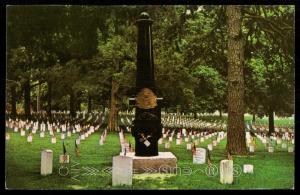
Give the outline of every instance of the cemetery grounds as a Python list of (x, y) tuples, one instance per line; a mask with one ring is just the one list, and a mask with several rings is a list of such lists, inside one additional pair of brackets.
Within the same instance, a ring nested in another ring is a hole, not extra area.
[[(132, 186), (128, 187), (123, 186), (117, 187), (112, 187), (112, 179), (111, 175), (112, 157), (117, 155), (121, 152), (118, 133), (109, 133), (105, 141), (104, 145), (99, 145), (99, 139), (102, 129), (81, 142), (79, 146), (80, 152), (80, 157), (75, 157), (75, 140), (78, 136), (73, 134), (65, 140), (65, 144), (67, 152), (70, 156), (70, 163), (66, 165), (59, 164), (59, 155), (62, 154), (62, 142), (60, 139), (60, 134), (56, 134), (57, 143), (53, 145), (50, 141), (51, 137), (46, 133), (44, 138), (40, 138), (38, 133), (34, 135), (32, 144), (26, 141), (27, 136), (21, 137), (19, 133), (15, 133), (12, 129), (6, 128), (6, 132), (10, 133), (10, 140), (6, 140), (5, 167), (6, 176), (5, 177), (7, 189), (69, 189), (73, 190), (100, 189), (175, 189), (294, 189), (294, 153), (288, 153), (286, 149), (282, 149), (280, 145), (276, 145), (274, 153), (268, 153), (267, 149), (260, 140), (256, 138), (257, 147), (254, 153), (247, 156), (233, 156), (234, 166), (234, 183), (230, 185), (224, 185), (220, 183), (220, 176), (218, 171), (220, 161), (227, 158), (225, 151), (226, 143), (226, 138), (221, 141), (210, 153), (213, 166), (210, 169), (207, 164), (199, 165), (193, 163), (191, 151), (186, 149), (186, 143), (183, 141), (181, 145), (176, 145), (176, 139), (173, 139), (170, 149), (165, 149), (163, 144), (159, 145), (159, 152), (170, 151), (177, 157), (177, 164), (178, 168), (174, 174), (158, 174), (156, 173), (134, 174)], [(45, 149), (49, 149), (53, 150), (53, 174), (46, 176), (40, 176), (41, 151)], [(254, 165), (254, 174), (248, 174), (243, 173), (243, 164), (250, 164)], [(198, 147), (207, 148), (207, 144), (211, 143), (213, 138), (209, 138), (203, 142), (199, 142)], [(125, 136), (134, 147), (134, 138), (127, 132)], [(288, 124), (286, 119), (275, 120), (275, 124)], [(250, 120), (249, 117), (245, 117), (245, 120)], [(261, 119), (261, 123), (267, 122)]]

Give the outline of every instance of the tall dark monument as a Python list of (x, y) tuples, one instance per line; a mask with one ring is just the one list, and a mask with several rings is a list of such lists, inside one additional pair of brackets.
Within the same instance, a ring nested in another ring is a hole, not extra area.
[(153, 22), (147, 13), (141, 13), (137, 22), (138, 32), (137, 55), (136, 89), (136, 97), (130, 101), (136, 107), (135, 118), (133, 122), (132, 134), (135, 138), (135, 156), (158, 156), (158, 141), (162, 134), (161, 115), (161, 110), (159, 105), (159, 101), (162, 98), (157, 98), (156, 94), (156, 90), (154, 76), (153, 47), (152, 49), (152, 28), (151, 26)]

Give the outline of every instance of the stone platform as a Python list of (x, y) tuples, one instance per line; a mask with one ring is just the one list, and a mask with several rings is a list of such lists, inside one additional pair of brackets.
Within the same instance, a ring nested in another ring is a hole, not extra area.
[[(134, 174), (141, 173), (176, 173), (177, 163), (177, 159), (175, 155), (173, 153), (169, 152), (159, 152), (159, 156), (147, 157), (143, 157), (135, 156), (135, 152), (129, 152), (125, 154), (127, 157), (131, 157), (133, 162), (133, 172)], [(121, 156), (123, 156), (123, 153), (120, 153)]]

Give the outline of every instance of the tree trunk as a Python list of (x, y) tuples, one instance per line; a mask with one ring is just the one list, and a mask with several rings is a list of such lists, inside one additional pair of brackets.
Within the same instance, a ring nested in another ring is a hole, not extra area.
[(48, 117), (52, 118), (51, 117), (51, 112), (52, 106), (51, 108), (52, 96), (52, 84), (49, 80), (48, 82), (48, 86), (47, 99), (47, 113)]
[(91, 96), (88, 96), (88, 113), (91, 113), (92, 109), (92, 100)]
[(242, 35), (241, 28), (242, 21), (241, 8), (240, 6), (227, 6), (226, 11), (227, 18), (228, 42), (228, 107), (228, 125), (227, 129), (228, 133), (227, 140), (227, 151), (231, 154), (245, 155), (247, 151), (245, 140), (244, 113), (244, 81), (243, 74), (244, 52), (244, 48)]
[(16, 87), (14, 83), (11, 88), (11, 104), (12, 108), (11, 112), (11, 116), (14, 120), (16, 117), (16, 113), (17, 115), (16, 110)]
[(275, 132), (274, 127), (274, 113), (273, 109), (269, 109), (268, 117), (269, 119), (269, 132), (268, 133), (270, 137), (271, 133)]
[(197, 112), (192, 113), (194, 114), (194, 119), (197, 119)]
[(219, 113), (219, 117), (222, 118), (222, 110), (220, 108)]
[[(78, 100), (78, 98), (76, 98), (76, 109), (77, 107), (76, 111), (81, 111), (81, 102), (82, 101)], [(77, 97), (77, 96), (76, 95), (76, 97)]]
[(255, 113), (253, 113), (253, 115), (252, 122), (255, 123)]
[(27, 79), (24, 85), (24, 104), (25, 116), (28, 120), (30, 117), (30, 81), (31, 80)]
[(109, 118), (108, 127), (109, 131), (116, 131), (117, 129), (118, 110), (117, 105), (117, 93), (119, 88), (119, 84), (113, 79), (112, 80), (111, 97), (110, 107)]
[(181, 115), (181, 110), (179, 106), (177, 106), (176, 111), (177, 111), (177, 115)]
[(36, 87), (38, 87), (37, 96), (37, 106), (36, 108), (37, 114), (40, 110), (40, 84)]
[(75, 109), (76, 105), (76, 99), (74, 91), (72, 90), (70, 94), (70, 116), (72, 117), (76, 117), (76, 107)]

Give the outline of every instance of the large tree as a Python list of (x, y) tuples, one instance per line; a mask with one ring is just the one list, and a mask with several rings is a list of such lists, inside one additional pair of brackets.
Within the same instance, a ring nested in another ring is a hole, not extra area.
[(226, 10), (228, 34), (228, 85), (228, 107), (227, 144), (227, 151), (231, 154), (236, 154), (243, 155), (247, 153), (245, 138), (244, 115), (244, 78), (243, 74), (244, 58), (244, 42), (242, 32), (242, 15), (240, 6), (228, 6)]

